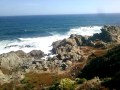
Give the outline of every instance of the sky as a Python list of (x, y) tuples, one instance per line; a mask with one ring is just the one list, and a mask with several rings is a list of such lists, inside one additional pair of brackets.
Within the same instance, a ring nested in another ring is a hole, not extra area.
[(120, 13), (120, 0), (0, 0), (0, 16), (8, 16), (25, 15), (48, 15), (65, 14), (87, 14), (96, 13), (94, 14), (99, 13)]

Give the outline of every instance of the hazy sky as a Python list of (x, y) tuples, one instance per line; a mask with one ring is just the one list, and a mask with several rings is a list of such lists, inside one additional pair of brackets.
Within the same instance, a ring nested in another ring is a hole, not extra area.
[(95, 13), (120, 13), (120, 0), (0, 0), (0, 16), (4, 16), (5, 15), (9, 16), (10, 15), (38, 15), (55, 14), (78, 14)]

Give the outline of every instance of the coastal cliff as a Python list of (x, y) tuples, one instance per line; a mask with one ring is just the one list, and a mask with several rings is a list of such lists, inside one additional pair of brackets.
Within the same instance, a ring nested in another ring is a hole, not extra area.
[[(116, 73), (120, 71), (117, 69), (119, 66), (119, 46), (118, 46), (120, 42), (120, 27), (118, 26), (103, 26), (102, 30), (101, 28), (101, 33), (97, 34), (95, 34), (92, 36), (83, 36), (74, 34), (70, 35), (70, 37), (66, 39), (57, 41), (52, 44), (53, 47), (51, 51), (53, 55), (46, 55), (40, 50), (34, 50), (28, 53), (26, 53), (20, 50), (15, 52), (11, 52), (3, 54), (0, 55), (0, 68), (1, 66), (0, 74), (0, 78), (1, 88), (4, 88), (4, 84), (12, 82), (16, 81), (15, 80), (15, 78), (17, 78), (17, 79), (16, 83), (21, 84), (21, 88), (25, 88), (24, 87), (23, 83), (19, 83), (18, 82), (18, 81), (25, 80), (27, 76), (31, 78), (31, 72), (36, 74), (37, 72), (37, 75), (47, 73), (52, 74), (57, 73), (57, 75), (68, 75), (67, 77), (74, 79), (74, 78), (78, 77), (76, 76), (88, 79), (92, 79), (96, 76), (102, 77), (103, 78), (107, 76), (113, 77)], [(117, 71), (115, 73), (111, 72), (108, 72), (113, 68), (112, 65), (113, 66), (116, 67), (113, 71)], [(103, 73), (103, 71), (106, 72), (103, 76), (99, 73)], [(32, 89), (36, 88), (35, 84)], [(112, 73), (113, 75), (108, 75)], [(32, 83), (31, 79), (27, 82), (31, 81)], [(24, 82), (25, 85), (27, 83), (25, 82)], [(44, 86), (45, 85), (41, 86), (43, 88)], [(115, 58), (115, 60), (112, 59)], [(16, 75), (17, 77), (14, 77)], [(101, 82), (98, 83), (101, 84)], [(52, 83), (48, 84), (49, 85)]]

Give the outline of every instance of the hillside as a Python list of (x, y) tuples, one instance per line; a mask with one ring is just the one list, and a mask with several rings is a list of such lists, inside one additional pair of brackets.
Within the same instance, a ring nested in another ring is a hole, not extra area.
[(113, 89), (114, 88), (119, 90), (120, 89), (119, 85), (120, 81), (120, 45), (119, 45), (117, 46), (116, 46), (112, 49), (108, 51), (106, 55), (99, 57), (97, 57), (89, 62), (81, 72), (78, 77), (83, 77), (87, 79), (91, 79), (97, 76), (100, 78), (111, 78), (111, 80), (108, 80), (106, 83), (105, 81), (103, 85), (107, 86), (111, 89)]

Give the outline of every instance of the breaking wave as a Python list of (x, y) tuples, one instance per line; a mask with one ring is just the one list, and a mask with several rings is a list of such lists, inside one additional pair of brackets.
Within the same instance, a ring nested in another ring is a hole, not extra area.
[(103, 27), (99, 26), (89, 26), (87, 27), (78, 27), (70, 29), (70, 30), (63, 35), (60, 34), (56, 32), (49, 32), (53, 35), (51, 36), (42, 37), (30, 38), (17, 38), (20, 40), (4, 40), (0, 41), (0, 54), (5, 53), (9, 53), (7, 52), (13, 51), (22, 50), (27, 53), (33, 50), (41, 50), (46, 54), (50, 53), (50, 51), (52, 48), (52, 43), (58, 40), (63, 40), (61, 39), (68, 38), (71, 34), (84, 35), (91, 36), (96, 33), (101, 33), (101, 30), (99, 30)]

